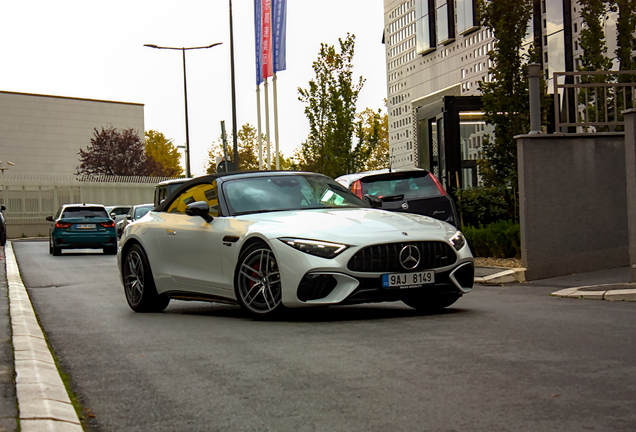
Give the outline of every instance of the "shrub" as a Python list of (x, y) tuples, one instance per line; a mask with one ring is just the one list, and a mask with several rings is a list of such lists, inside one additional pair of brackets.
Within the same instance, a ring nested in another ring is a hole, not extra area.
[(474, 256), (484, 257), (507, 258), (520, 257), (521, 250), (520, 233), (520, 225), (511, 220), (500, 221), (486, 225), (481, 224), (477, 227), (469, 226), (464, 226), (462, 230)]
[(456, 199), (456, 203), (461, 216), (462, 226), (471, 226), (488, 225), (503, 220), (518, 220), (517, 215), (517, 203), (515, 192), (508, 188), (501, 186), (477, 187), (460, 190), (455, 190)]

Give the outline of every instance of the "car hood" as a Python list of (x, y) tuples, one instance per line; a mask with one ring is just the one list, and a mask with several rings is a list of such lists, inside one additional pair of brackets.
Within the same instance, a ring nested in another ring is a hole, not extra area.
[(282, 236), (355, 243), (360, 239), (368, 240), (370, 236), (377, 236), (379, 240), (395, 237), (404, 240), (404, 233), (414, 239), (419, 238), (447, 238), (447, 233), (457, 231), (452, 226), (429, 217), (413, 214), (392, 212), (374, 209), (319, 209), (317, 210), (307, 210), (276, 212), (246, 215), (236, 218), (251, 222), (250, 231), (255, 230), (271, 238)]

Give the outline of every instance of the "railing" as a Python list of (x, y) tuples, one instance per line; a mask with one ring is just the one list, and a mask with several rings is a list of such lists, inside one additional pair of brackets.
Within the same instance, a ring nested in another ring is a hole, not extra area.
[[(576, 128), (576, 132), (598, 132), (622, 130), (624, 123), (622, 111), (636, 107), (636, 71), (578, 71), (574, 72), (555, 72), (553, 78), (555, 101), (555, 131), (564, 133), (569, 128)], [(572, 77), (572, 83), (559, 83), (561, 77), (565, 77), (560, 81), (569, 81), (567, 77)]]
[(31, 225), (46, 224), (45, 216), (53, 215), (61, 205), (76, 203), (92, 203), (108, 205), (132, 205), (153, 202), (155, 184), (168, 179), (163, 177), (128, 177), (106, 176), (86, 176), (79, 178), (73, 175), (14, 175), (6, 174), (0, 177), (0, 200), (7, 208), (4, 214), (8, 224), (13, 225)]

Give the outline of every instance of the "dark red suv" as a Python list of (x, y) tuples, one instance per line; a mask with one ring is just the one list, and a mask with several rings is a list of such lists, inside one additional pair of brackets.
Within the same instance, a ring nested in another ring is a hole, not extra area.
[(377, 208), (393, 211), (413, 213), (432, 217), (446, 222), (458, 227), (459, 221), (453, 199), (444, 189), (434, 175), (427, 171), (418, 169), (400, 170), (387, 170), (372, 171), (346, 175), (337, 178), (336, 181), (348, 188), (362, 199), (367, 201), (380, 199), (382, 205)]

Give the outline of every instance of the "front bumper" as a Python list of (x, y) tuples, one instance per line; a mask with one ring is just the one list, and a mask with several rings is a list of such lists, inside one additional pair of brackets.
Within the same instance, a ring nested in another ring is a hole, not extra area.
[(467, 245), (457, 252), (457, 259), (452, 265), (433, 269), (435, 273), (435, 283), (407, 289), (390, 289), (382, 287), (382, 273), (356, 272), (349, 270), (347, 266), (350, 259), (360, 248), (353, 248), (332, 259), (319, 258), (296, 250), (282, 243), (272, 245), (279, 265), (283, 290), (283, 305), (291, 308), (323, 305), (352, 304), (375, 302), (398, 301), (409, 297), (426, 295), (453, 294), (462, 295), (472, 290), (474, 277), (474, 260)]

